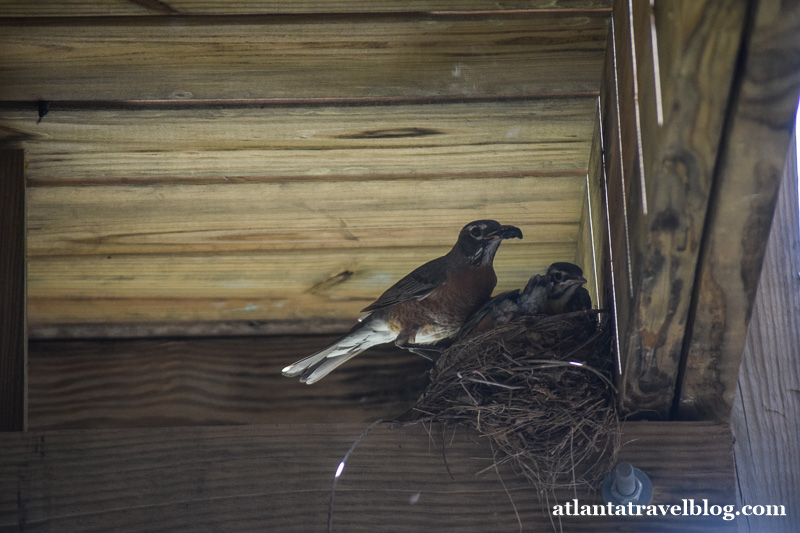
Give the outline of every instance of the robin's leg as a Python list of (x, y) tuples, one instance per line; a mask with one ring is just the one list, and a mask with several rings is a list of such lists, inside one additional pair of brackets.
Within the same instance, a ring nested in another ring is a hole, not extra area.
[(435, 361), (445, 348), (439, 345), (423, 345), (411, 343), (410, 340), (414, 335), (410, 332), (402, 332), (398, 336), (395, 341), (396, 346), (421, 356), (431, 361)]

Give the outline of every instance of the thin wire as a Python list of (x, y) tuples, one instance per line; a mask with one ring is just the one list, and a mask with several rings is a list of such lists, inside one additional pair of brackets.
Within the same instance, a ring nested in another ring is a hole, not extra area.
[(377, 426), (383, 423), (390, 423), (391, 421), (380, 419), (374, 422), (369, 426), (358, 436), (342, 459), (337, 468), (331, 488), (328, 509), (328, 533), (332, 533), (333, 521), (333, 506), (335, 493), (339, 478), (343, 472), (347, 461), (352, 452), (368, 433)]

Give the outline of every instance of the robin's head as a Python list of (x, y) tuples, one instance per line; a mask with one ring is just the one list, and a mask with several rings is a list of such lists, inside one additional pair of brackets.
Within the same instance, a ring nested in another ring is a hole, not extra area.
[(557, 262), (550, 265), (545, 276), (551, 279), (553, 284), (548, 296), (549, 300), (565, 303), (569, 300), (578, 288), (585, 284), (587, 280), (583, 276), (583, 272), (581, 268), (573, 263), (565, 262)]
[(473, 265), (491, 263), (499, 245), (502, 240), (512, 238), (522, 238), (522, 233), (520, 229), (514, 226), (501, 224), (493, 220), (477, 220), (466, 225), (461, 231), (454, 249), (460, 253)]

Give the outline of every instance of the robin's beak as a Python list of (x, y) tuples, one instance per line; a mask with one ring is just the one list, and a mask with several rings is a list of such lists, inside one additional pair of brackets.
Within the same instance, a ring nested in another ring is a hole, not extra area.
[(574, 285), (579, 285), (579, 286), (584, 284), (588, 282), (587, 281), (584, 277), (581, 276), (581, 277), (574, 279), (565, 280), (564, 283), (569, 286)]
[(503, 225), (495, 232), (490, 236), (493, 238), (505, 239), (516, 238), (522, 239), (523, 237), (521, 230), (517, 227), (510, 225)]

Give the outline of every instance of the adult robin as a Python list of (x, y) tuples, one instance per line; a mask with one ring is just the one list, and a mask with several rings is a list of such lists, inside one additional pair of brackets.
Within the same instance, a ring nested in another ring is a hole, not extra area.
[(390, 287), (373, 303), (361, 311), (366, 313), (348, 333), (328, 347), (284, 368), (282, 374), (288, 377), (300, 376), (300, 381), (309, 384), (315, 383), (339, 366), (372, 346), (393, 341), (399, 347), (414, 350), (449, 338), (457, 333), (466, 319), (489, 299), (497, 281), (493, 266), (493, 259), (502, 240), (512, 238), (522, 238), (522, 231), (515, 226), (503, 225), (493, 220), (477, 220), (463, 227), (454, 246), (447, 254), (422, 265)]
[(472, 334), (483, 332), (505, 324), (518, 317), (537, 315), (551, 315), (591, 309), (591, 299), (589, 293), (582, 285), (586, 283), (582, 270), (576, 264), (565, 262), (557, 262), (550, 265), (545, 275), (536, 274), (530, 278), (523, 290), (515, 290), (499, 294), (491, 299), (474, 313), (463, 325), (456, 338), (460, 339)]

